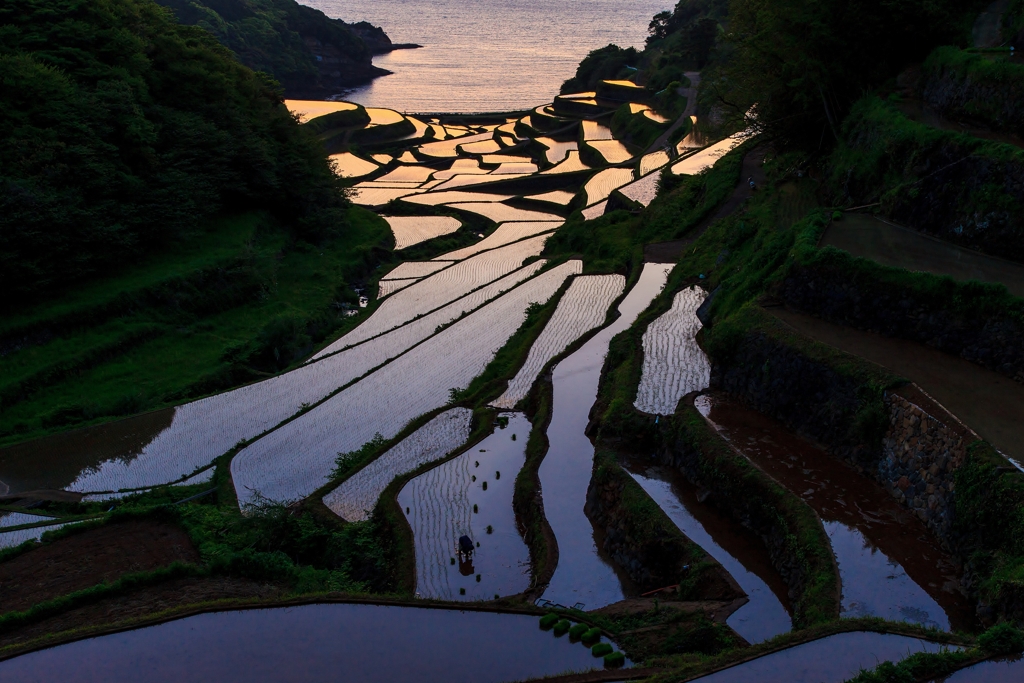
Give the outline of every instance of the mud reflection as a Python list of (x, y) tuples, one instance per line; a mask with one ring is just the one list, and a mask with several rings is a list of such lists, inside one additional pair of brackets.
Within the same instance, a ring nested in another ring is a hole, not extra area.
[(842, 580), (842, 617), (876, 616), (942, 628), (968, 628), (973, 622), (973, 611), (967, 599), (958, 590), (957, 565), (938, 545), (926, 527), (911, 513), (898, 504), (877, 483), (861, 475), (819, 447), (791, 433), (780, 424), (723, 396), (699, 396), (695, 404), (716, 429), (748, 458), (813, 507), (822, 519), (830, 537)]
[[(109, 461), (132, 462), (156, 436), (170, 426), (175, 409), (168, 408), (117, 421), (45, 437), (0, 449), (0, 495), (39, 489), (62, 489), (77, 479), (80, 473)], [(5, 484), (10, 490), (4, 492)]]

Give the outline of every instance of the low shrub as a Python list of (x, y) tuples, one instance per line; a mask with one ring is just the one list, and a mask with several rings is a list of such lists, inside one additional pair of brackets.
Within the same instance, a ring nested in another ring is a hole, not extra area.
[(980, 636), (978, 642), (981, 649), (990, 654), (997, 655), (1007, 655), (1021, 653), (1024, 649), (1024, 631), (1004, 622), (993, 626)]

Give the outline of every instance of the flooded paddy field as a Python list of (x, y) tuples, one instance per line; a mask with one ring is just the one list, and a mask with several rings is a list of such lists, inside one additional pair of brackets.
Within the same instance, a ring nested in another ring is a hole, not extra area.
[(634, 406), (640, 411), (653, 414), (668, 415), (673, 414), (681, 398), (688, 393), (706, 389), (710, 380), (710, 362), (696, 341), (696, 335), (702, 327), (695, 313), (707, 296), (700, 287), (693, 286), (676, 294), (671, 308), (647, 327), (642, 339), (644, 356), (641, 377)]
[(924, 640), (900, 635), (865, 632), (851, 632), (826, 637), (764, 656), (694, 680), (703, 683), (749, 683), (753, 681), (760, 683), (840, 683), (856, 675), (861, 669), (870, 669), (883, 661), (898, 661), (914, 653), (941, 651), (945, 646)]
[(588, 331), (602, 324), (613, 301), (620, 296), (625, 286), (625, 278), (619, 274), (598, 276), (580, 276), (575, 279), (560, 301), (554, 313), (537, 339), (531, 347), (525, 363), (509, 383), (505, 392), (490, 405), (500, 408), (511, 409), (527, 395), (545, 365)]
[(874, 216), (865, 214), (846, 214), (841, 221), (832, 222), (823, 234), (820, 242), (821, 246), (834, 246), (857, 256), (867, 258), (888, 266), (949, 276), (961, 281), (974, 280), (1003, 284), (1014, 296), (1024, 297), (1024, 265), (966, 249)]
[(938, 544), (922, 522), (891, 498), (881, 485), (860, 474), (819, 447), (795, 435), (771, 419), (720, 395), (703, 395), (694, 404), (718, 432), (751, 461), (813, 507), (823, 521), (838, 565), (842, 586), (841, 617), (877, 616), (946, 630), (971, 628), (974, 624), (973, 605), (959, 590), (958, 565)]
[(664, 287), (671, 265), (646, 263), (639, 279), (618, 307), (619, 317), (555, 367), (552, 378), (554, 399), (551, 419), (547, 432), (549, 447), (539, 471), (544, 500), (544, 512), (557, 539), (559, 559), (555, 572), (544, 594), (545, 599), (567, 606), (583, 604), (585, 609), (595, 609), (621, 600), (624, 596), (622, 584), (613, 567), (599, 554), (593, 526), (583, 511), (593, 467), (594, 448), (585, 432), (591, 408), (596, 398), (601, 371), (611, 338), (628, 328)]
[[(512, 504), (516, 476), (525, 462), (525, 450), (531, 427), (529, 420), (521, 413), (502, 414), (492, 434), (462, 454), (411, 480), (398, 494), (398, 501), (413, 531), (416, 559), (416, 592), (419, 597), (449, 600), (488, 600), (525, 591), (530, 586), (530, 554), (518, 528)], [(461, 551), (459, 541), (464, 536), (471, 540), (470, 552)]]
[(539, 628), (536, 616), (359, 604), (314, 604), (301, 606), (206, 613), (153, 626), (74, 642), (0, 662), (0, 678), (9, 683), (62, 680), (71, 683), (127, 683), (141, 680), (172, 683), (212, 681), (247, 683), (254, 681), (309, 682), (343, 679), (355, 683), (371, 683), (409, 680), (444, 683), (504, 682), (602, 668), (604, 663), (592, 656), (589, 649)]
[(681, 531), (719, 563), (736, 581), (750, 600), (727, 618), (728, 625), (750, 643), (755, 644), (789, 631), (792, 626), (787, 586), (773, 567), (766, 548), (758, 537), (709, 504), (700, 502), (698, 491), (681, 476), (661, 467), (645, 465), (639, 458), (626, 463), (627, 470)]
[(1024, 658), (1004, 659), (986, 661), (961, 670), (947, 677), (934, 679), (931, 683), (1018, 683), (1024, 679)]

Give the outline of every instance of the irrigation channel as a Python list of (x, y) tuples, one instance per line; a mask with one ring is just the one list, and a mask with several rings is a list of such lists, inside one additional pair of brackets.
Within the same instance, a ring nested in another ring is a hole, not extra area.
[(356, 604), (312, 604), (303, 606), (206, 613), (144, 628), (77, 641), (0, 662), (0, 679), (7, 683), (58, 681), (66, 683), (164, 683), (220, 681), (230, 683), (344, 680), (348, 683), (415, 681), (426, 683), (477, 683), (509, 681), (603, 668), (603, 663), (581, 644), (540, 629), (535, 616), (488, 612)]
[[(413, 530), (416, 560), (417, 593), (420, 597), (453, 600), (483, 600), (524, 592), (530, 584), (530, 553), (518, 530), (512, 504), (515, 478), (525, 462), (525, 448), (532, 425), (523, 413), (507, 413), (493, 433), (471, 449), (411, 480), (399, 493), (398, 500)], [(469, 555), (458, 553), (459, 538), (465, 535), (477, 545)]]
[(593, 525), (583, 512), (593, 467), (594, 448), (586, 433), (591, 409), (596, 399), (601, 371), (611, 338), (628, 328), (664, 287), (672, 265), (646, 263), (638, 280), (618, 307), (619, 317), (555, 367), (553, 374), (553, 401), (552, 416), (547, 432), (549, 448), (539, 470), (545, 515), (556, 537), (559, 555), (558, 565), (543, 597), (558, 604), (592, 610), (617, 602), (625, 597), (622, 582), (614, 569), (599, 553)]
[(728, 616), (727, 624), (749, 642), (755, 644), (791, 630), (792, 626), (787, 588), (773, 567), (766, 549), (759, 538), (710, 506), (699, 501), (698, 492), (682, 477), (662, 467), (648, 467), (636, 461), (627, 463), (627, 470), (684, 534), (724, 567), (748, 596), (750, 601)]
[(881, 486), (871, 481), (814, 444), (794, 434), (770, 418), (720, 395), (701, 395), (694, 401), (697, 408), (720, 434), (751, 461), (813, 507), (824, 523), (839, 569), (842, 586), (841, 617), (875, 616), (898, 621), (907, 621), (945, 630), (969, 628), (973, 623), (973, 610), (968, 600), (958, 590), (957, 565), (936, 543), (928, 529), (910, 512), (895, 502)]
[(874, 668), (881, 661), (898, 661), (916, 652), (938, 652), (946, 646), (907, 636), (866, 632), (849, 632), (826, 637), (758, 658), (695, 680), (701, 683), (833, 683), (840, 683), (856, 675), (860, 670)]

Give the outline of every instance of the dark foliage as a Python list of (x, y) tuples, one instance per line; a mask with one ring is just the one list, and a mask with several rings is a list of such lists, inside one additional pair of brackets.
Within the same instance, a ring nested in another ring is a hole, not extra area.
[(9, 0), (0, 7), (0, 200), (0, 288), (21, 294), (57, 286), (149, 254), (172, 242), (186, 239), (215, 213), (242, 207), (262, 207), (287, 220), (299, 237), (320, 238), (328, 232), (345, 200), (317, 140), (300, 129), (282, 105), (276, 83), (244, 67), (205, 30), (178, 25), (169, 11), (148, 0)]

